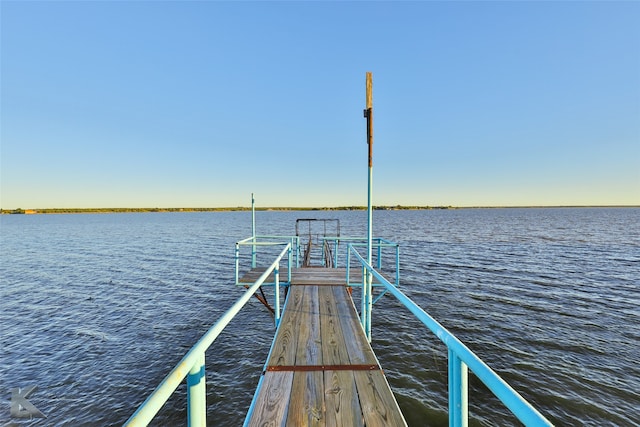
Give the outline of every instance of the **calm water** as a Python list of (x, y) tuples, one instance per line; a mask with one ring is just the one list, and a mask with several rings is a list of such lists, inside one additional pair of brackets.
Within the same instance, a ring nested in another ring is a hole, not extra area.
[[(0, 408), (0, 425), (119, 425), (127, 418), (189, 348), (243, 291), (233, 286), (233, 243), (250, 235), (250, 212), (218, 212), (204, 213), (69, 215), (5, 215), (0, 217), (0, 387), (5, 403)], [(640, 425), (640, 209), (508, 209), (374, 212), (375, 234), (401, 243), (401, 285), (404, 291), (464, 342), (557, 425)], [(373, 344), (410, 426), (447, 425), (446, 349), (389, 296), (374, 306)], [(207, 353), (209, 425), (241, 426), (274, 333), (270, 316), (259, 302), (251, 301)], [(340, 218), (343, 236), (365, 235), (366, 212), (257, 212), (259, 233), (293, 234), (296, 217)], [(472, 425), (518, 425), (473, 375), (470, 390)], [(39, 387), (28, 399), (49, 418), (29, 421), (9, 418), (10, 389), (31, 385)], [(157, 425), (186, 423), (183, 386), (157, 418)]]

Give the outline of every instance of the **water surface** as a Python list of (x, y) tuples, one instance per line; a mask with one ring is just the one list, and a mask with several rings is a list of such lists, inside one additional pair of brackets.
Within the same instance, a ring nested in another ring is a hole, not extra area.
[[(7, 404), (0, 411), (0, 425), (121, 425), (198, 338), (243, 292), (233, 285), (233, 253), (235, 241), (250, 235), (251, 215), (247, 212), (41, 215), (0, 215), (0, 390), (4, 390)], [(492, 209), (374, 212), (375, 234), (401, 243), (401, 287), (411, 298), (453, 332), (556, 425), (640, 425), (640, 287), (640, 209)], [(446, 348), (389, 296), (374, 305), (372, 343), (410, 425), (447, 425)], [(230, 426), (241, 425), (256, 385), (274, 333), (271, 317), (259, 302), (252, 300), (207, 352), (208, 424)], [(366, 235), (366, 212), (318, 212), (257, 212), (258, 230), (265, 234), (294, 234), (296, 217), (340, 218), (343, 235)], [(519, 425), (475, 377), (470, 376), (470, 417), (473, 425)], [(48, 419), (24, 420), (9, 418), (10, 389), (31, 385), (39, 387), (29, 399)], [(157, 418), (156, 425), (185, 424), (184, 385)]]

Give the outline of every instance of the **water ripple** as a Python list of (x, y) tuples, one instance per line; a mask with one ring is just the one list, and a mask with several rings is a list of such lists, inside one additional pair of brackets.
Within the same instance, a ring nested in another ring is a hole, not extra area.
[[(375, 233), (401, 242), (401, 289), (460, 338), (557, 425), (640, 425), (640, 356), (636, 348), (640, 338), (640, 209), (483, 209), (474, 210), (375, 212)], [(46, 425), (121, 425), (196, 340), (242, 293), (233, 286), (233, 242), (250, 234), (250, 214), (245, 212), (218, 213), (0, 216), (2, 252), (0, 272), (0, 385), (7, 394), (12, 387), (39, 386), (30, 400), (47, 415)], [(386, 296), (374, 307), (373, 344), (410, 425), (447, 425), (447, 349), (392, 298)], [(207, 352), (208, 415), (218, 425), (239, 425), (247, 410), (273, 336), (272, 318), (257, 301), (251, 301)], [(340, 218), (343, 235), (365, 235), (365, 212), (322, 212), (259, 212), (258, 227), (271, 234), (292, 234), (297, 216)], [(519, 425), (473, 375), (470, 379), (471, 425)], [(184, 384), (154, 421), (154, 426), (185, 423)], [(10, 422), (8, 411), (0, 411), (0, 425)]]

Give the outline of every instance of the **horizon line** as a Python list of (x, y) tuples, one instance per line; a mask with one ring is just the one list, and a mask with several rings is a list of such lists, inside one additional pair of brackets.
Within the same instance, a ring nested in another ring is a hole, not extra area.
[[(251, 211), (251, 206), (228, 206), (226, 207), (88, 207), (80, 208), (76, 207), (56, 208), (23, 208), (8, 209), (0, 208), (0, 214), (18, 214), (23, 213), (27, 214), (66, 213), (110, 213), (143, 212), (186, 212), (209, 211)], [(544, 208), (548, 209), (569, 208), (640, 208), (640, 204), (634, 205), (616, 204), (608, 205), (604, 204), (582, 205), (471, 205), (467, 206), (439, 205), (401, 205), (373, 205), (372, 210), (434, 210), (477, 209), (515, 209), (520, 208), (525, 209)], [(367, 210), (367, 206), (351, 205), (349, 206), (325, 206), (321, 207), (301, 206), (279, 206), (255, 207), (255, 211), (298, 211), (339, 210)]]

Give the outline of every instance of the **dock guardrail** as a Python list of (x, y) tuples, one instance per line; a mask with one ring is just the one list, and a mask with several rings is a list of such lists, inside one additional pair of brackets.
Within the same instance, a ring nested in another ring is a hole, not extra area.
[[(371, 341), (371, 326), (373, 277), (386, 292), (392, 295), (447, 346), (448, 355), (449, 425), (457, 427), (468, 425), (468, 371), (471, 370), (514, 415), (527, 426), (551, 426), (552, 424), (463, 343), (397, 288), (397, 283), (391, 283), (359, 254), (355, 247), (363, 246), (360, 239), (352, 238), (347, 247), (347, 281), (352, 255), (363, 270), (362, 279), (362, 298), (361, 323), (367, 337)], [(273, 272), (275, 280), (275, 316), (276, 327), (280, 319), (280, 286), (289, 283), (280, 281), (279, 274), (281, 259), (287, 254), (290, 275), (292, 262), (292, 253), (296, 244), (295, 237), (286, 237), (287, 242), (260, 242), (252, 237), (236, 243), (236, 284), (238, 280), (239, 247), (243, 245), (285, 245), (280, 253), (264, 272), (198, 341), (124, 424), (126, 426), (145, 426), (151, 421), (186, 377), (187, 385), (187, 416), (189, 425), (206, 425), (205, 353), (222, 331), (239, 312)], [(398, 245), (381, 238), (375, 245), (379, 247)], [(396, 248), (396, 272), (399, 265), (399, 253)], [(379, 255), (376, 265), (381, 265)], [(270, 236), (274, 239), (283, 237)], [(339, 238), (346, 241), (350, 238)]]
[[(299, 236), (254, 236), (238, 241), (235, 245), (235, 284), (239, 286), (239, 277), (241, 253), (241, 247), (246, 246), (251, 246), (251, 267), (254, 268), (257, 266), (257, 247), (262, 246), (278, 246), (288, 244), (290, 245), (290, 250), (295, 256), (295, 266), (300, 267), (300, 251)], [(291, 282), (291, 271), (293, 264), (293, 259), (290, 255), (288, 258), (288, 273), (287, 282)]]
[(279, 263), (285, 255), (289, 253), (289, 263), (291, 263), (291, 245), (289, 241), (274, 261), (259, 278), (233, 305), (197, 342), (125, 423), (126, 427), (146, 426), (154, 417), (186, 377), (187, 385), (187, 414), (189, 426), (206, 426), (206, 400), (205, 353), (222, 331), (238, 313), (273, 271), (276, 280), (275, 293), (276, 308), (275, 319), (277, 325), (280, 318), (279, 275)]
[(385, 288), (387, 292), (391, 294), (446, 345), (448, 352), (449, 426), (468, 426), (468, 372), (469, 368), (519, 420), (527, 426), (551, 426), (552, 424), (516, 391), (464, 344), (396, 287), (388, 281), (370, 265), (366, 261), (357, 251), (353, 245), (349, 244), (349, 250), (361, 265), (363, 269), (361, 321), (368, 339), (371, 340), (371, 319), (372, 303), (371, 299), (372, 285), (371, 276), (375, 277)]
[[(394, 285), (399, 287), (400, 281), (400, 261), (399, 244), (382, 238), (374, 238), (372, 242), (372, 248), (375, 248), (377, 253), (376, 260), (376, 269), (382, 269), (382, 259), (383, 261), (382, 250), (385, 248), (395, 248), (395, 280)], [(360, 286), (360, 284), (351, 282), (350, 278), (351, 260), (351, 247), (367, 247), (367, 244), (365, 240), (361, 238), (348, 238), (347, 239), (346, 264), (347, 274), (346, 281), (349, 286)], [(378, 298), (378, 299), (384, 295), (384, 291)], [(353, 243), (348, 243), (350, 239)], [(379, 286), (375, 284), (372, 286)]]

